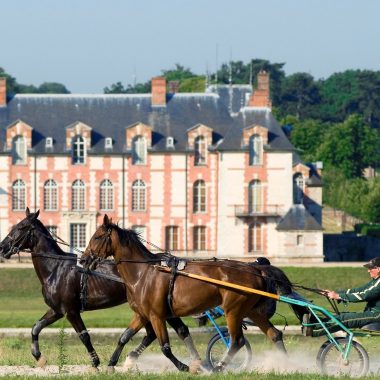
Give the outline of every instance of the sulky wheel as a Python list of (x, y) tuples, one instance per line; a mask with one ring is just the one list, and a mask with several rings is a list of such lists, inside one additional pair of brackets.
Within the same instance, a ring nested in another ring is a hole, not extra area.
[[(225, 343), (219, 334), (215, 334), (210, 340), (206, 352), (206, 359), (211, 368), (214, 369), (217, 365), (224, 357), (228, 349)], [(252, 352), (251, 347), (247, 339), (245, 339), (245, 344), (236, 354), (233, 358), (232, 362), (227, 366), (226, 371), (242, 371), (246, 369), (249, 365), (251, 361), (252, 357)], [(222, 331), (223, 335), (229, 343), (229, 335), (227, 330)]]
[[(369, 367), (369, 358), (365, 349), (356, 341), (352, 341), (351, 349), (346, 360), (343, 359), (343, 356), (334, 343), (327, 341), (321, 347), (317, 356), (317, 364), (323, 374), (330, 375), (348, 375), (354, 377), (364, 376), (367, 374)], [(335, 340), (345, 349), (348, 339), (343, 337), (339, 337)]]

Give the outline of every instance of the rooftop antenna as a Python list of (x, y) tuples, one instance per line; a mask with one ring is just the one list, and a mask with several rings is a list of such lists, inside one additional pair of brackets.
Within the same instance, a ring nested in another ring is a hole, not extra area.
[(133, 81), (133, 85), (135, 88), (137, 81), (136, 66), (134, 63), (134, 70)]
[(215, 81), (216, 85), (218, 82), (218, 44), (216, 44), (216, 66)]
[(250, 72), (249, 79), (249, 83), (252, 87), (253, 74), (252, 70), (253, 71), (252, 59), (251, 58), (250, 65)]
[(229, 84), (232, 85), (232, 48), (230, 48), (230, 57), (229, 72)]

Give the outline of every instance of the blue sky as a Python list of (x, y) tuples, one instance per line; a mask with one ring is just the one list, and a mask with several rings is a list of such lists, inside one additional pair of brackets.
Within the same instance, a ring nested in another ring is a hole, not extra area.
[(380, 1), (370, 0), (190, 0), (1, 0), (0, 5), (1, 16), (0, 29), (0, 65), (21, 83), (39, 85), (45, 81), (54, 81), (62, 83), (73, 93), (94, 93), (103, 92), (103, 88), (119, 81), (125, 85), (134, 81), (143, 82), (179, 63), (199, 74), (204, 74), (207, 68), (214, 73), (216, 66), (233, 59), (247, 62), (252, 58), (263, 58), (275, 62), (285, 62), (285, 73), (307, 72), (318, 78), (327, 77), (333, 73), (350, 69), (363, 69), (380, 70), (380, 49), (379, 45), (380, 27)]

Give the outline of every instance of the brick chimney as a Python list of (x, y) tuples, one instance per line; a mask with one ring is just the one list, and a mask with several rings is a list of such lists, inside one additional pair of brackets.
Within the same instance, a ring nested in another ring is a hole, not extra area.
[(248, 102), (248, 107), (263, 107), (272, 108), (272, 104), (270, 98), (270, 87), (269, 74), (265, 71), (259, 71), (257, 78), (257, 89), (253, 91), (250, 98)]
[(152, 78), (152, 105), (155, 106), (166, 106), (166, 81), (165, 77), (154, 77), (156, 78)]
[(7, 103), (6, 102), (7, 98), (6, 83), (6, 78), (2, 78), (4, 77), (0, 78), (0, 107), (5, 107)]

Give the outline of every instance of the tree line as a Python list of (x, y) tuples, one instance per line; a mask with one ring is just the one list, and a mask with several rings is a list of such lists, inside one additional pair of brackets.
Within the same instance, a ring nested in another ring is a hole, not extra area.
[[(306, 162), (322, 161), (324, 165), (324, 204), (344, 210), (361, 219), (371, 222), (380, 222), (380, 180), (374, 179), (368, 180), (364, 178), (364, 170), (368, 167), (378, 168), (380, 160), (380, 72), (369, 70), (348, 70), (336, 73), (324, 79), (315, 79), (311, 74), (302, 72), (286, 75), (284, 69), (285, 63), (275, 63), (262, 59), (253, 59), (249, 62), (235, 61), (222, 64), (216, 72), (205, 75), (199, 75), (179, 64), (168, 70), (162, 70), (160, 74), (175, 85), (178, 92), (203, 92), (208, 84), (255, 84), (258, 72), (265, 69), (270, 75), (271, 97), (274, 115), (280, 122), (300, 156)], [(38, 87), (20, 84), (10, 75), (0, 68), (0, 76), (6, 76), (9, 93), (70, 93), (63, 84), (56, 83), (45, 83)], [(104, 93), (149, 93), (151, 89), (151, 81), (129, 84), (118, 82), (104, 88)]]

